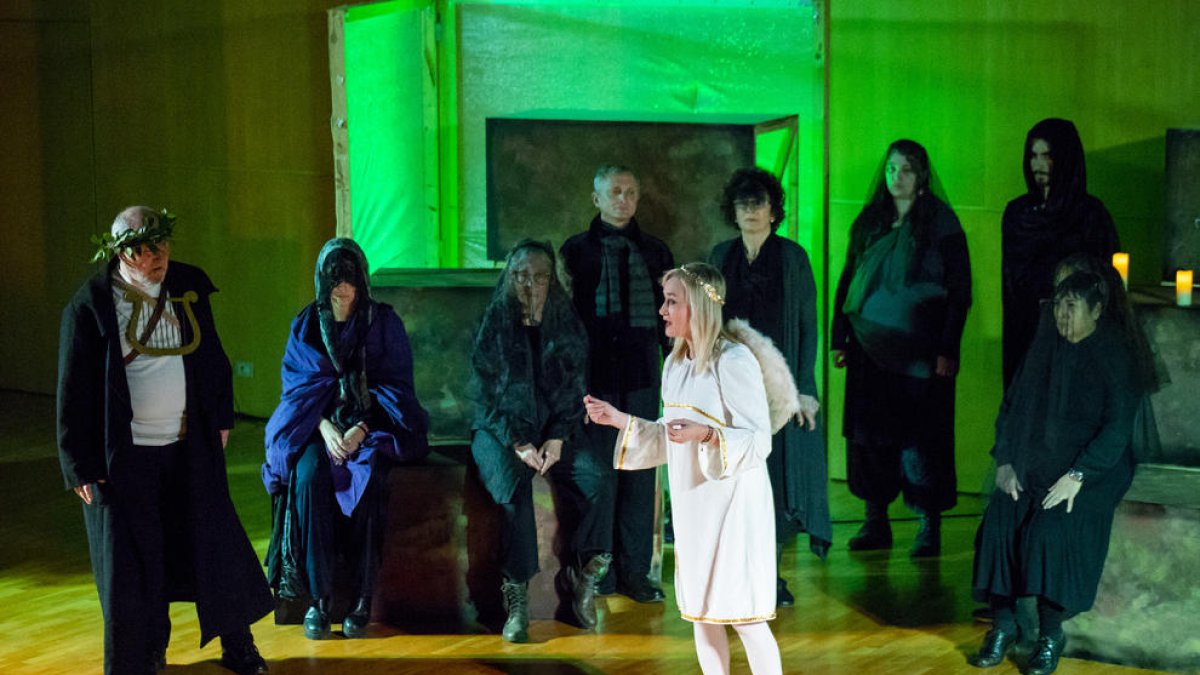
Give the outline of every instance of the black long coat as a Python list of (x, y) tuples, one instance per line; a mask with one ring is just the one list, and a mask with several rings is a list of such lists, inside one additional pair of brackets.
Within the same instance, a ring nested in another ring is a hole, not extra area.
[[(655, 328), (629, 328), (626, 317), (597, 317), (595, 295), (602, 274), (604, 225), (598, 214), (590, 224), (589, 229), (566, 240), (560, 250), (563, 266), (570, 278), (571, 293), (578, 316), (586, 329), (590, 345), (588, 391), (595, 395), (612, 399), (619, 404), (623, 395), (635, 390), (650, 388), (657, 392), (661, 378), (661, 355), (670, 349), (660, 317)], [(663, 241), (642, 231), (636, 220), (632, 218), (623, 232), (637, 248), (645, 263), (653, 287), (655, 308), (661, 306), (663, 300), (661, 280), (664, 273), (675, 266), (671, 251)], [(653, 415), (656, 411), (647, 412), (631, 411), (635, 414)]]
[[(773, 438), (773, 449), (768, 461), (777, 510), (782, 507), (810, 536), (810, 548), (823, 558), (832, 540), (832, 529), (827, 496), (828, 469), (823, 425), (815, 431), (807, 431), (791, 420)], [(816, 286), (807, 252), (800, 245), (772, 234), (762, 248), (766, 253), (769, 246), (778, 249), (779, 268), (771, 288), (779, 290), (781, 300), (776, 324), (781, 330), (775, 335), (765, 327), (753, 326), (766, 332), (786, 359), (801, 394), (818, 397), (815, 375), (815, 363), (818, 341), (816, 314)], [(740, 237), (717, 244), (709, 255), (709, 263), (720, 269), (727, 280), (727, 289), (732, 287), (729, 281), (744, 270), (739, 264), (746, 259), (744, 245)], [(731, 315), (727, 307), (724, 319), (749, 318)]]
[[(208, 296), (217, 290), (200, 268), (171, 261), (164, 283), (173, 298), (192, 290), (198, 296), (192, 307), (200, 332), (200, 347), (183, 358), (187, 385), (186, 406), (190, 510), (201, 517), (190, 519), (192, 560), (183, 558), (184, 551), (168, 550), (168, 596), (175, 601), (195, 601), (201, 628), (201, 643), (252, 624), (272, 610), (273, 602), (262, 568), (236, 514), (229, 493), (220, 430), (233, 427), (232, 380), (230, 365), (215, 328)], [(68, 488), (102, 480), (119, 486), (121, 477), (109, 475), (115, 458), (132, 449), (132, 411), (112, 293), (111, 266), (87, 280), (64, 309), (60, 333), (58, 397), (58, 446), (65, 483)], [(112, 565), (123, 558), (114, 555), (114, 520), (121, 518), (115, 509), (103, 508), (88, 520), (90, 545), (101, 603), (107, 611), (112, 604)], [(185, 342), (191, 338), (184, 318)]]

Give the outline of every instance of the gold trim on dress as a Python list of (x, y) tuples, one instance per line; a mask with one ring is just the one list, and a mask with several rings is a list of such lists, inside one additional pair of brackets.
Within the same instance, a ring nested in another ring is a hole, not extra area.
[(681, 618), (689, 621), (718, 624), (734, 624), (753, 623), (774, 620), (777, 616), (775, 612), (765, 615), (756, 617), (738, 618), (728, 619), (692, 616), (681, 612)]
[(677, 408), (690, 410), (699, 414), (710, 420), (721, 427), (727, 426), (722, 420), (717, 417), (698, 407), (686, 403), (668, 402), (663, 402), (663, 408)]
[(727, 448), (726, 443), (726, 438), (723, 429), (717, 428), (715, 430), (719, 438), (720, 452), (722, 467), (722, 475), (724, 475), (728, 470)]
[(635, 418), (631, 415), (628, 415), (628, 420), (622, 436), (622, 442), (619, 455), (618, 457), (617, 468), (619, 470), (623, 469), (624, 461), (628, 447), (630, 433), (634, 423)]

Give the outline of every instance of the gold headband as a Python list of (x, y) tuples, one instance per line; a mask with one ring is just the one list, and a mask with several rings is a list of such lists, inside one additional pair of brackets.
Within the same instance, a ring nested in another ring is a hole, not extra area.
[(701, 279), (697, 274), (686, 268), (686, 266), (682, 266), (678, 269), (697, 284), (701, 286), (710, 300), (721, 306), (725, 304), (724, 298), (720, 295), (712, 284)]

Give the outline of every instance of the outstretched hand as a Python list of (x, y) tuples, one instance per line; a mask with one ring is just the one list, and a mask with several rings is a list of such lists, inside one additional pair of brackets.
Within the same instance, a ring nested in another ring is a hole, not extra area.
[(607, 402), (586, 394), (584, 401), (587, 412), (588, 418), (592, 423), (608, 426), (620, 429), (625, 427), (629, 419), (629, 415), (619, 410), (614, 406)]

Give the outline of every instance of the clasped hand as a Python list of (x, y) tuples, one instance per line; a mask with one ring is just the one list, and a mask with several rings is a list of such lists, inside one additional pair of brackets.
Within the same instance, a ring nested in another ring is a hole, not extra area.
[(326, 419), (322, 419), (319, 430), (326, 445), (327, 451), (334, 465), (341, 465), (356, 454), (367, 433), (359, 426), (353, 426), (344, 433), (339, 431), (336, 425)]
[(561, 439), (551, 439), (544, 441), (540, 448), (528, 443), (518, 443), (514, 446), (514, 450), (521, 461), (532, 468), (540, 474), (545, 475), (553, 465), (561, 459), (563, 442)]

